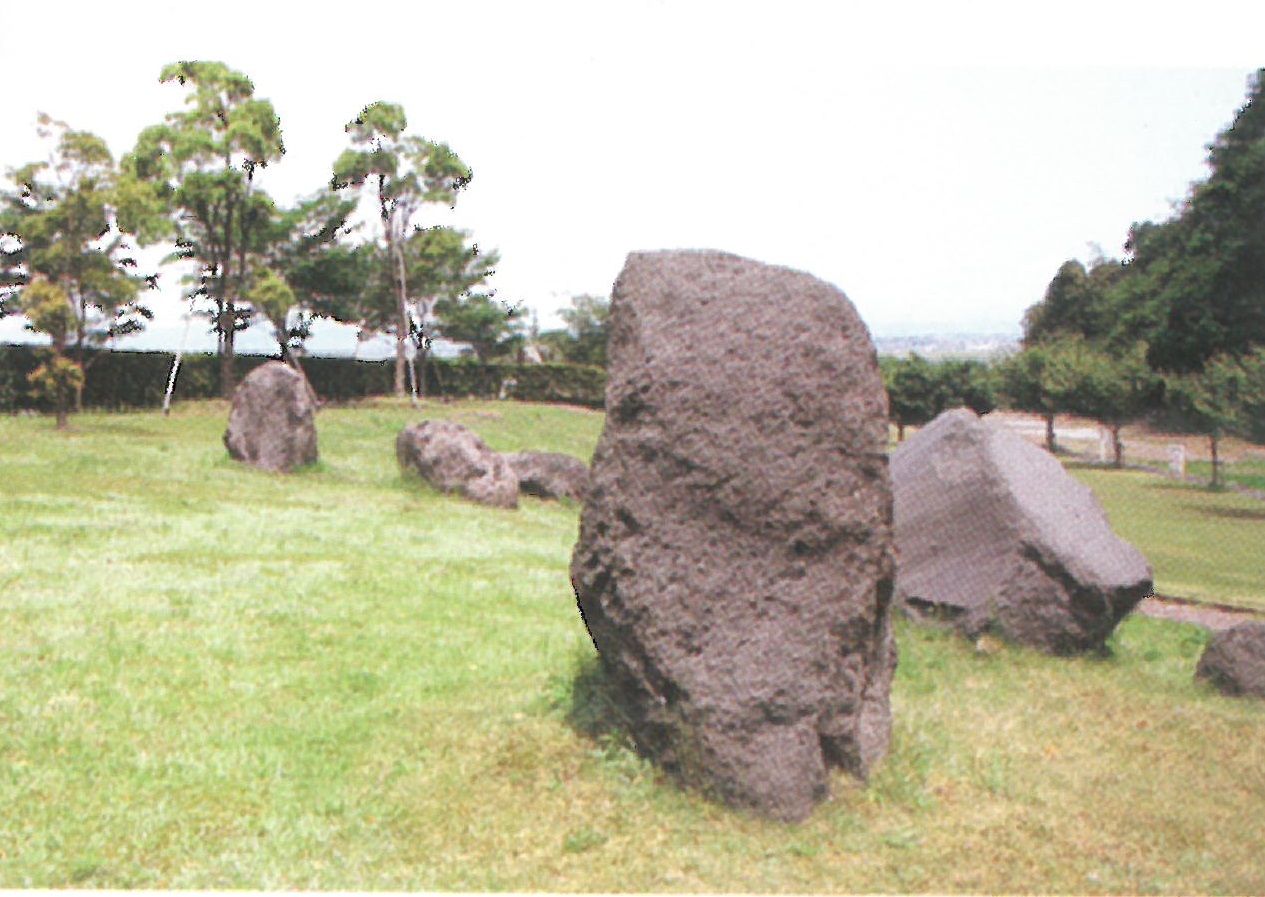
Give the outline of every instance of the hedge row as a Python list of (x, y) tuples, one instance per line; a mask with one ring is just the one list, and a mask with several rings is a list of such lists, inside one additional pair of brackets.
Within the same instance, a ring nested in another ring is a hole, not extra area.
[[(492, 398), (506, 397), (539, 402), (550, 402), (603, 407), (606, 371), (595, 367), (554, 364), (525, 365), (476, 363), (469, 361), (431, 360), (427, 366), (426, 393), (431, 396)], [(111, 410), (161, 407), (174, 355), (160, 352), (94, 351), (87, 354), (83, 406)], [(394, 360), (368, 361), (343, 358), (309, 357), (301, 363), (319, 397), (336, 402), (393, 393)], [(47, 357), (47, 350), (25, 345), (0, 346), (0, 412), (48, 409), (30, 393), (26, 375)], [(174, 401), (215, 397), (220, 395), (220, 364), (215, 355), (193, 354), (182, 357), (173, 397)], [(261, 356), (237, 356), (234, 369), (238, 380), (258, 365), (273, 359)]]

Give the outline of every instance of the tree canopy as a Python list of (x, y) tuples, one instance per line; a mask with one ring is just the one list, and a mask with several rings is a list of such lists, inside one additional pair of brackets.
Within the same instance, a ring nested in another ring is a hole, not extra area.
[(251, 311), (242, 300), (250, 285), (252, 253), (259, 253), (276, 210), (273, 202), (256, 184), (256, 172), (279, 160), (285, 151), (280, 123), (271, 101), (255, 98), (251, 79), (219, 62), (187, 61), (167, 65), (160, 74), (161, 83), (176, 83), (186, 89), (185, 110), (169, 113), (163, 123), (142, 130), (134, 150), (123, 160), (131, 194), (124, 213), (161, 210), (165, 215), (149, 215), (142, 231), (149, 240), (174, 239), (178, 248), (177, 257), (195, 262), (198, 268), (193, 295), (210, 300), (212, 328), (217, 335), (224, 395), (232, 395), (235, 334), (250, 325)]

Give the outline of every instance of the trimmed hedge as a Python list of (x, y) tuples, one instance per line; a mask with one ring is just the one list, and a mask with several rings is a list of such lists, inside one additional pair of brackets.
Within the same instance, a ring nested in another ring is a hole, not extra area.
[[(601, 408), (604, 404), (606, 373), (601, 368), (558, 364), (523, 365), (511, 364), (482, 364), (467, 360), (430, 360), (427, 365), (426, 390), (427, 396), (493, 398), (503, 397), (529, 401), (573, 404)], [(161, 407), (173, 358), (172, 352), (90, 351), (87, 355), (83, 407), (111, 410)], [(393, 394), (394, 360), (368, 361), (346, 358), (308, 357), (300, 363), (320, 398), (336, 402)], [(47, 349), (25, 345), (0, 345), (0, 413), (27, 409), (43, 411), (48, 409), (31, 395), (26, 377), (40, 362)], [(219, 357), (208, 354), (183, 355), (173, 396), (174, 400), (211, 398), (220, 396)], [(239, 380), (256, 366), (276, 359), (254, 355), (236, 356), (234, 369)]]

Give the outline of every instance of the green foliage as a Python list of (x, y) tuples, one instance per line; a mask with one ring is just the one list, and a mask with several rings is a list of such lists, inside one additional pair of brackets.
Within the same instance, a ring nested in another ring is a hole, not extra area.
[[(497, 398), (503, 389), (508, 399), (565, 404), (602, 408), (607, 374), (601, 368), (560, 364), (490, 364), (443, 360), (430, 363), (427, 372), (427, 392), (433, 396)], [(169, 353), (91, 350), (86, 356), (94, 374), (84, 387), (83, 407), (113, 410), (160, 407), (173, 357)], [(392, 370), (389, 362), (307, 356), (301, 365), (318, 396), (325, 401), (342, 402), (389, 394), (392, 388)], [(42, 350), (29, 346), (0, 347), (0, 412), (24, 409), (49, 410), (50, 405), (29, 395), (25, 387), (28, 374), (38, 365)], [(177, 402), (211, 398), (221, 393), (220, 366), (215, 356), (191, 354), (182, 358), (175, 390)], [(271, 359), (261, 356), (237, 356), (234, 362), (236, 379)]]
[(903, 439), (905, 427), (925, 424), (947, 409), (965, 406), (980, 414), (989, 413), (995, 406), (993, 375), (988, 365), (978, 361), (949, 360), (932, 362), (914, 353), (907, 357), (884, 356), (879, 359), (884, 385), (888, 392), (890, 419), (898, 426), (899, 438)]
[(521, 319), (521, 306), (509, 306), (486, 294), (469, 294), (455, 299), (442, 299), (436, 302), (433, 311), (439, 322), (437, 331), (451, 341), (469, 343), (478, 361), (485, 363), (511, 352), (521, 341), (518, 324)]
[(77, 395), (84, 383), (84, 372), (81, 365), (61, 355), (54, 355), (29, 374), (28, 379), (36, 398), (49, 403), (57, 410), (59, 417), (59, 426), (64, 426), (64, 414), (74, 402)]
[(1128, 302), (1120, 316), (1120, 329), (1134, 339), (1149, 343), (1148, 361), (1157, 369), (1181, 373), (1198, 372), (1207, 361), (1220, 354), (1241, 355), (1265, 343), (1265, 72), (1261, 69), (1250, 80), (1247, 100), (1229, 127), (1218, 136), (1209, 151), (1210, 176), (1194, 187), (1176, 218), (1160, 224), (1148, 222), (1133, 226), (1127, 246), (1131, 254), (1128, 273), (1119, 286), (1120, 296)]
[[(271, 199), (256, 187), (255, 173), (280, 159), (285, 150), (279, 120), (270, 101), (255, 98), (251, 79), (219, 62), (193, 61), (166, 65), (159, 78), (162, 83), (175, 82), (186, 89), (186, 110), (168, 114), (164, 123), (142, 130), (134, 150), (123, 160), (128, 184), (128, 211), (152, 214), (143, 230), (151, 238), (175, 239), (178, 248), (177, 257), (196, 262), (199, 271), (193, 296), (210, 300), (212, 325), (218, 335), (224, 388), (231, 391), (235, 334), (250, 325), (251, 310), (241, 304), (251, 277), (250, 258), (264, 249), (277, 212)], [(151, 216), (157, 208), (166, 213), (157, 219)]]
[(1265, 349), (1258, 349), (1242, 358), (1221, 354), (1209, 360), (1200, 372), (1170, 375), (1165, 378), (1167, 406), (1188, 423), (1209, 437), (1212, 456), (1210, 485), (1217, 486), (1223, 483), (1219, 454), (1219, 441), (1223, 436), (1236, 435), (1259, 440), (1265, 439)]
[(495, 254), (480, 260), (477, 244), (467, 250), (464, 232), (442, 227), (424, 229), (414, 219), (428, 205), (442, 203), (453, 207), (459, 192), (469, 184), (474, 174), (447, 145), (405, 134), (407, 119), (401, 105), (379, 101), (366, 106), (345, 128), (353, 144), (336, 159), (331, 184), (335, 190), (354, 188), (372, 191), (382, 225), (382, 248), (367, 255), (371, 275), (361, 299), (351, 307), (349, 321), (368, 333), (395, 333), (396, 343), (395, 393), (401, 396), (405, 393), (405, 339), (411, 339), (425, 364), (430, 342), (428, 321), (434, 303), (440, 296), (455, 296), (483, 281), (495, 265)]
[(113, 159), (104, 141), (90, 132), (73, 130), (65, 123), (40, 114), (37, 132), (50, 146), (48, 161), (29, 164), (9, 173), (15, 189), (0, 193), (0, 233), (9, 235), (0, 246), (0, 313), (21, 311), (28, 302), (22, 299), (23, 286), (33, 277), (46, 278), (64, 290), (74, 315), (63, 344), (81, 358), (83, 349), (142, 329), (153, 313), (137, 299), (145, 278), (137, 275), (126, 236), (116, 229), (113, 211), (119, 201), (119, 178)]
[(571, 297), (570, 307), (562, 309), (559, 314), (566, 325), (566, 330), (543, 332), (536, 337), (536, 342), (544, 348), (548, 360), (595, 366), (606, 368), (608, 361), (609, 318), (610, 303), (608, 298), (584, 294)]
[(1117, 259), (1095, 259), (1088, 269), (1078, 260), (1069, 260), (1062, 265), (1050, 284), (1042, 301), (1026, 310), (1023, 318), (1024, 344), (1029, 345), (1066, 338), (1080, 337), (1091, 342), (1103, 342), (1116, 324), (1110, 289), (1123, 278), (1126, 270)]
[(58, 353), (63, 352), (68, 344), (76, 322), (75, 310), (68, 295), (61, 287), (41, 277), (29, 283), (23, 291), (23, 311), (29, 322), (29, 329), (48, 335)]

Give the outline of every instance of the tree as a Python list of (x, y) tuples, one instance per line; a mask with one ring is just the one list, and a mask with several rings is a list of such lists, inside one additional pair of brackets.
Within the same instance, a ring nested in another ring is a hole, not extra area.
[(1115, 468), (1123, 467), (1123, 445), (1120, 438), (1120, 429), (1126, 424), (1137, 417), (1157, 399), (1158, 380), (1145, 362), (1145, 344), (1138, 344), (1126, 353), (1107, 353), (1082, 342), (1072, 342), (1063, 361), (1066, 379), (1061, 397), (1064, 411), (1091, 418), (1108, 428), (1111, 435)]
[(1049, 285), (1042, 300), (1026, 310), (1023, 318), (1024, 346), (1078, 336), (1095, 343), (1106, 339), (1114, 327), (1115, 319), (1111, 305), (1111, 287), (1124, 276), (1126, 270), (1119, 260), (1100, 258), (1093, 260), (1088, 268), (1078, 260), (1069, 260), (1062, 265)]
[(904, 441), (906, 426), (920, 426), (932, 420), (945, 410), (956, 407), (967, 407), (979, 414), (989, 413), (995, 406), (991, 374), (987, 365), (982, 362), (970, 360), (950, 360), (931, 362), (915, 353), (905, 358), (886, 356), (880, 359), (880, 368), (889, 398), (889, 417), (897, 425), (899, 441)]
[[(249, 287), (251, 255), (261, 249), (261, 240), (275, 213), (273, 202), (255, 184), (256, 172), (281, 158), (284, 151), (280, 122), (270, 101), (255, 98), (252, 80), (219, 62), (187, 61), (166, 66), (160, 76), (160, 83), (176, 82), (189, 90), (186, 111), (170, 113), (163, 124), (144, 129), (125, 164), (130, 194), (126, 210), (160, 207), (167, 211), (163, 225), (148, 228), (150, 236), (176, 240), (177, 257), (195, 262), (198, 267), (194, 296), (207, 298), (213, 306), (210, 315), (221, 362), (222, 395), (232, 396), (235, 335), (250, 325), (251, 310), (241, 302)], [(152, 188), (148, 194), (141, 187), (147, 184)]]
[(1069, 395), (1075, 383), (1073, 352), (1066, 341), (1031, 345), (998, 364), (998, 383), (1008, 407), (1042, 415), (1046, 425), (1046, 449), (1052, 453), (1058, 451), (1055, 436), (1055, 416), (1069, 410)]
[(402, 106), (380, 101), (366, 106), (359, 116), (345, 126), (353, 145), (342, 153), (335, 163), (332, 183), (336, 190), (350, 187), (373, 189), (386, 250), (379, 261), (387, 276), (378, 278), (378, 285), (390, 285), (393, 301), (393, 329), (396, 339), (395, 393), (401, 397), (405, 394), (406, 342), (411, 339), (415, 350), (427, 351), (425, 330), (427, 309), (414, 307), (416, 292), (410, 290), (410, 270), (427, 254), (425, 250), (451, 246), (446, 236), (416, 239), (419, 230), (414, 218), (425, 206), (438, 203), (454, 205), (458, 193), (468, 185), (474, 174), (447, 145), (404, 134), (408, 123)]
[(478, 361), (485, 363), (512, 350), (521, 339), (519, 324), (522, 319), (521, 305), (511, 306), (485, 294), (469, 294), (459, 298), (437, 300), (433, 310), (438, 320), (439, 333), (450, 340), (469, 343)]
[(559, 314), (566, 326), (564, 330), (553, 330), (540, 333), (536, 339), (550, 356), (567, 363), (599, 366), (605, 368), (608, 362), (609, 318), (610, 301), (604, 297), (583, 294), (571, 297), (570, 307), (560, 310)]
[(85, 351), (117, 337), (141, 330), (153, 314), (138, 298), (143, 285), (156, 279), (138, 276), (126, 237), (117, 229), (115, 209), (119, 202), (117, 169), (105, 141), (90, 132), (78, 131), (41, 113), (38, 119), (38, 134), (52, 145), (47, 161), (31, 163), (8, 173), (16, 188), (0, 195), (0, 231), (10, 236), (0, 256), (0, 293), (8, 295), (2, 311), (24, 311), (23, 286), (33, 277), (42, 277), (65, 292), (73, 317), (63, 349), (83, 369), (89, 364)]
[(1247, 428), (1244, 413), (1244, 399), (1247, 376), (1243, 364), (1236, 358), (1227, 354), (1221, 354), (1208, 361), (1201, 372), (1171, 375), (1165, 379), (1166, 396), (1169, 406), (1209, 438), (1212, 471), (1209, 486), (1216, 487), (1224, 483), (1219, 455), (1220, 441), (1224, 436), (1242, 432)]
[(83, 367), (67, 357), (66, 353), (77, 319), (73, 301), (61, 287), (42, 277), (37, 277), (29, 282), (23, 291), (24, 313), (29, 320), (28, 329), (45, 334), (51, 339), (50, 358), (30, 373), (28, 379), (37, 395), (49, 401), (54, 406), (57, 430), (65, 429), (68, 422), (68, 415), (83, 384)]
[(1250, 78), (1248, 99), (1228, 128), (1219, 135), (1209, 149), (1210, 177), (1194, 187), (1176, 217), (1162, 224), (1146, 223), (1133, 226), (1127, 247), (1131, 255), (1125, 287), (1133, 306), (1120, 316), (1121, 325), (1131, 329), (1130, 337), (1148, 342), (1148, 361), (1155, 369), (1177, 373), (1197, 373), (1216, 355), (1242, 356), (1265, 342), (1265, 69)]

